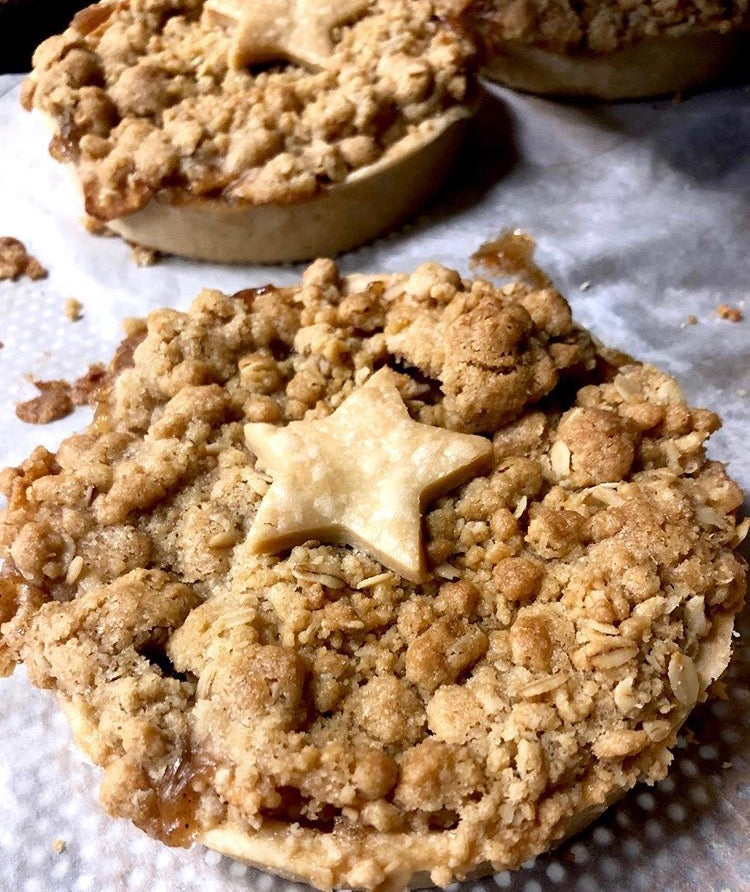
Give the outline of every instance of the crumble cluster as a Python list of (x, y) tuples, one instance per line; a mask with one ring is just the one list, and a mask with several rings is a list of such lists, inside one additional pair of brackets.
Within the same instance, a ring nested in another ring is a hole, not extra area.
[(47, 278), (47, 270), (40, 264), (38, 260), (29, 254), (24, 244), (19, 240), (12, 237), (5, 236), (0, 238), (0, 281), (8, 279), (15, 281), (23, 275), (32, 280)]
[[(21, 660), (34, 684), (57, 691), (90, 755), (105, 769), (101, 795), (104, 806), (167, 842), (182, 844), (227, 820), (245, 832), (279, 824), (346, 841), (380, 834), (358, 879), (365, 887), (406, 884), (382, 834), (446, 834), (445, 856), (431, 865), (433, 882), (445, 884), (485, 862), (512, 867), (545, 848), (637, 781), (664, 777), (678, 726), (728, 660), (732, 619), (744, 600), (746, 567), (733, 550), (748, 530), (734, 518), (743, 496), (719, 464), (705, 459), (704, 442), (720, 423), (711, 411), (690, 408), (674, 380), (654, 368), (596, 348), (556, 290), (515, 283), (498, 288), (429, 263), (407, 276), (341, 278), (333, 261), (318, 261), (305, 272), (301, 287), (253, 289), (230, 296), (206, 289), (186, 313), (161, 310), (130, 326), (88, 430), (65, 441), (55, 456), (42, 448), (0, 478), (9, 500), (0, 528), (5, 568), (0, 583), (0, 670), (9, 674)], [(310, 542), (275, 556), (253, 554), (245, 539), (269, 482), (245, 445), (242, 424), (326, 417), (384, 364), (392, 368), (411, 416), (421, 422), (492, 438), (493, 467), (428, 508), (424, 524), (429, 582), (413, 585), (356, 549)]]
[(678, 36), (687, 32), (705, 30), (723, 33), (750, 25), (750, 4), (745, 0), (672, 0), (654, 3), (641, 0), (604, 0), (582, 3), (571, 0), (457, 0), (456, 9), (474, 23), (489, 46), (510, 42), (534, 45), (557, 53), (578, 52), (606, 53), (632, 45), (645, 38), (660, 36)]
[(292, 64), (245, 70), (233, 70), (228, 60), (234, 23), (219, 23), (203, 10), (203, 0), (135, 0), (126, 4), (102, 2), (79, 12), (65, 33), (46, 40), (35, 53), (33, 73), (26, 83), (22, 102), (47, 114), (55, 128), (50, 150), (56, 159), (75, 164), (82, 184), (87, 213), (102, 222), (133, 212), (167, 189), (171, 199), (219, 198), (229, 203), (288, 203), (308, 199), (393, 151), (404, 137), (416, 138), (439, 117), (468, 101), (466, 73), (473, 47), (465, 35), (441, 21), (431, 0), (373, 0), (361, 19), (336, 30), (333, 56), (324, 70), (313, 72)]

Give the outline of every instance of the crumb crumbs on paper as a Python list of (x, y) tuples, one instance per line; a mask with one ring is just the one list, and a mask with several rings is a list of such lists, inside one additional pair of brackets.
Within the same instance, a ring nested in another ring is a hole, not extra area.
[(591, 287), (591, 282), (587, 280), (587, 281), (582, 282), (579, 287), (580, 291), (584, 292), (588, 291)]
[(17, 417), (23, 422), (33, 424), (46, 424), (60, 419), (72, 413), (74, 407), (71, 396), (69, 382), (62, 380), (53, 380), (51, 381), (33, 381), (34, 386), (40, 391), (38, 396), (16, 405), (15, 412)]
[(54, 838), (51, 844), (53, 852), (57, 854), (62, 854), (66, 851), (67, 847), (66, 841), (62, 839), (58, 838)]
[(83, 306), (81, 302), (73, 297), (66, 299), (64, 305), (64, 312), (66, 317), (71, 321), (79, 321), (82, 317), (82, 310)]
[(17, 239), (8, 236), (0, 237), (0, 280), (9, 279), (15, 281), (23, 275), (33, 280), (47, 277), (47, 271), (36, 258), (29, 254), (24, 244)]
[(687, 324), (691, 326), (695, 326), (698, 322), (697, 318), (694, 314), (690, 314), (687, 318)]
[(61, 419), (71, 414), (76, 407), (93, 404), (106, 376), (106, 369), (100, 362), (89, 366), (86, 373), (71, 383), (65, 380), (39, 381), (32, 379), (32, 383), (40, 392), (38, 396), (16, 405), (15, 414), (21, 421), (31, 424), (47, 424)]
[(734, 323), (740, 323), (744, 318), (742, 310), (738, 307), (733, 307), (727, 304), (723, 303), (716, 308), (716, 315), (721, 319), (727, 320)]
[(159, 252), (144, 246), (131, 243), (131, 256), (133, 260), (137, 265), (142, 267), (151, 266), (157, 263), (161, 256)]

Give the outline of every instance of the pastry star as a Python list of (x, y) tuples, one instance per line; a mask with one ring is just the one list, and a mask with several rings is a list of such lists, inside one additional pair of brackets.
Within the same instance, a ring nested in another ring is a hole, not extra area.
[(312, 68), (324, 68), (333, 51), (332, 30), (360, 15), (369, 4), (370, 0), (207, 0), (205, 7), (208, 22), (225, 24), (234, 22), (235, 28), (229, 52), (229, 61), (232, 68), (239, 69), (264, 62), (289, 61)]
[(293, 421), (284, 428), (260, 422), (245, 425), (246, 442), (257, 455), (258, 464), (272, 476), (272, 485), (262, 500), (247, 541), (255, 552), (276, 552), (311, 539), (358, 546), (413, 583), (426, 579), (421, 539), (421, 512), (427, 502), (491, 466), (492, 447), (489, 439), (458, 433), (412, 421), (395, 384), (394, 373), (386, 368), (374, 374), (366, 384), (352, 393), (329, 418), (310, 421)]

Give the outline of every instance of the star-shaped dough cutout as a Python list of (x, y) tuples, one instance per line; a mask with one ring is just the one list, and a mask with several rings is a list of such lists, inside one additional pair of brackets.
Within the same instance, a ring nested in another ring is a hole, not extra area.
[(229, 51), (229, 66), (238, 69), (267, 62), (288, 61), (310, 68), (324, 68), (333, 52), (332, 30), (359, 17), (369, 5), (370, 0), (207, 0), (204, 9), (208, 23), (233, 24), (235, 28)]
[(395, 374), (387, 368), (375, 373), (364, 386), (354, 391), (329, 418), (294, 422), (282, 427), (259, 422), (245, 425), (246, 442), (257, 455), (258, 465), (270, 474), (273, 483), (263, 499), (247, 539), (255, 552), (276, 552), (311, 539), (359, 547), (411, 582), (422, 582), (426, 576), (421, 537), (422, 510), (430, 500), (491, 467), (492, 443), (483, 437), (457, 433), (412, 420), (395, 384)]

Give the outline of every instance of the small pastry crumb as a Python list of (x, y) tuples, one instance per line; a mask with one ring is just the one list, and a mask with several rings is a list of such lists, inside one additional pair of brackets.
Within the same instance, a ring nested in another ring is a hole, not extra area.
[(727, 320), (734, 323), (738, 323), (742, 321), (744, 317), (741, 309), (722, 303), (716, 309), (716, 314), (720, 319)]
[(54, 380), (50, 381), (33, 381), (34, 386), (40, 391), (38, 396), (16, 405), (15, 414), (21, 421), (31, 424), (46, 424), (60, 419), (72, 413), (74, 407), (70, 393), (70, 384), (63, 380)]
[(15, 281), (24, 275), (33, 281), (47, 277), (47, 271), (36, 258), (29, 254), (24, 244), (19, 240), (12, 237), (0, 237), (0, 280), (9, 279)]
[(697, 317), (693, 314), (691, 314), (687, 317), (687, 321), (688, 325), (692, 326), (696, 325), (698, 321)]
[(76, 407), (94, 404), (106, 379), (106, 369), (101, 363), (91, 364), (86, 373), (71, 383), (63, 379), (47, 381), (37, 381), (32, 379), (32, 383), (41, 392), (38, 396), (18, 404), (15, 409), (16, 415), (20, 420), (30, 424), (47, 424), (61, 419), (72, 413)]
[(579, 287), (580, 291), (584, 292), (588, 291), (591, 287), (591, 282), (587, 280), (587, 281), (582, 282)]
[(59, 855), (65, 853), (67, 846), (65, 840), (58, 838), (54, 838), (51, 844), (53, 852)]
[(71, 321), (79, 321), (82, 317), (82, 308), (83, 306), (81, 302), (75, 298), (72, 297), (67, 299), (64, 304), (64, 312), (66, 317)]
[(131, 258), (138, 266), (145, 267), (156, 264), (160, 256), (158, 251), (149, 248), (141, 245), (131, 244)]

